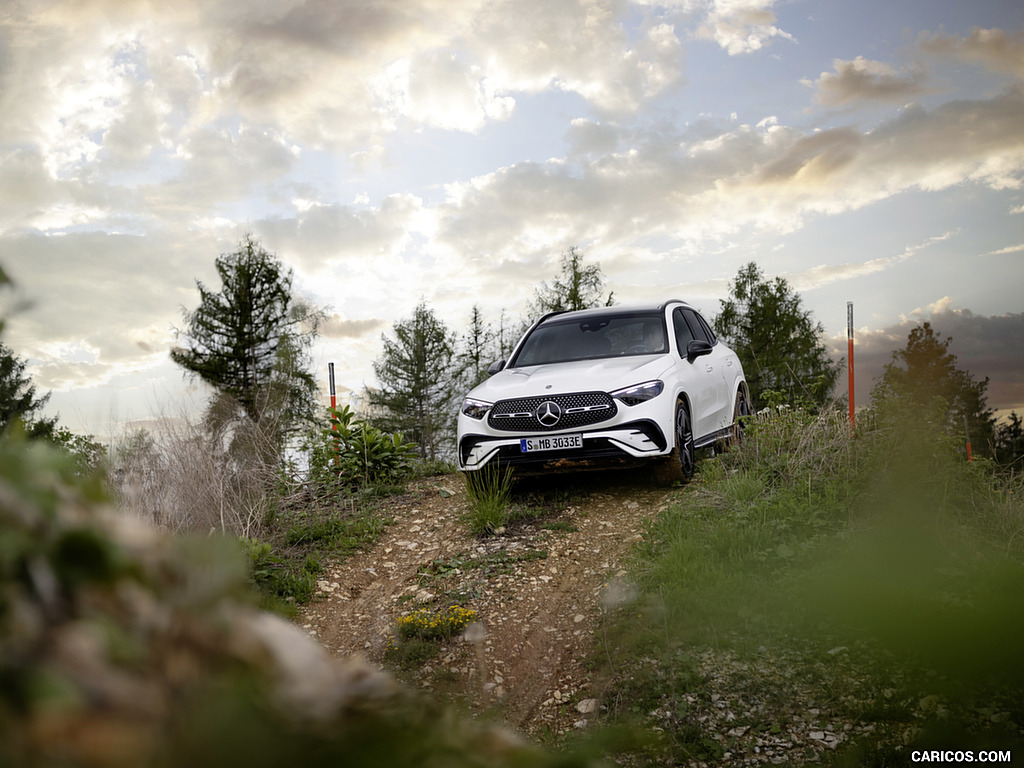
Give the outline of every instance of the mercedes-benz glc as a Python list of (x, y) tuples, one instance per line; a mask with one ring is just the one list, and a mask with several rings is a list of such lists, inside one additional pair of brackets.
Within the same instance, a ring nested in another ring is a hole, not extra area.
[(535, 323), (519, 342), (508, 359), (492, 365), (490, 377), (466, 395), (458, 416), (458, 459), (461, 470), (475, 471), (494, 464), (528, 474), (558, 470), (655, 463), (666, 480), (686, 481), (693, 477), (697, 449), (736, 438), (751, 403), (741, 364), (735, 353), (716, 337), (707, 321), (689, 304), (674, 299), (657, 306), (604, 308), (548, 314)]

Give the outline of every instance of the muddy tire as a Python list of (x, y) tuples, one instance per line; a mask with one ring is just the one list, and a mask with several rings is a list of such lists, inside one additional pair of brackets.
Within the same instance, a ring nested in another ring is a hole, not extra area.
[(748, 397), (744, 389), (741, 387), (738, 392), (735, 400), (733, 422), (730, 428), (729, 436), (727, 444), (730, 447), (741, 445), (744, 436), (745, 424), (752, 412)]
[(659, 485), (669, 486), (688, 483), (694, 476), (696, 460), (692, 424), (688, 407), (683, 400), (679, 400), (676, 405), (674, 424), (674, 449), (665, 459), (661, 460), (655, 470), (655, 478)]

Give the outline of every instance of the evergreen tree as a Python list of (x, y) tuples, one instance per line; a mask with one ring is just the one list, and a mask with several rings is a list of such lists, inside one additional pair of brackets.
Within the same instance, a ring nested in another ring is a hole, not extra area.
[(1024, 422), (1015, 411), (1010, 413), (1007, 420), (997, 425), (995, 429), (995, 440), (994, 457), (1001, 465), (1016, 465), (1024, 456)]
[(0, 341), (0, 433), (4, 432), (13, 421), (18, 420), (22, 422), (29, 437), (52, 438), (58, 420), (54, 417), (42, 418), (39, 414), (49, 399), (50, 393), (36, 397), (36, 388), (25, 374), (25, 363), (15, 356), (12, 350)]
[(938, 403), (943, 406), (941, 410), (945, 430), (950, 434), (963, 436), (966, 429), (974, 450), (983, 455), (989, 455), (994, 441), (995, 427), (992, 411), (987, 407), (987, 393), (988, 379), (976, 382), (970, 373), (957, 367), (957, 357), (948, 351), (952, 338), (941, 339), (927, 321), (911, 330), (906, 348), (896, 351), (872, 390), (872, 404), (880, 407), (886, 405), (908, 412), (928, 413)]
[(471, 312), (469, 326), (466, 332), (459, 337), (459, 350), (457, 356), (460, 370), (461, 390), (468, 391), (488, 377), (488, 367), (502, 356), (499, 334), (484, 319), (479, 305), (473, 305)]
[(530, 309), (533, 320), (551, 311), (568, 311), (585, 309), (600, 306), (610, 306), (614, 303), (613, 292), (609, 292), (606, 298), (602, 298), (605, 279), (599, 264), (584, 265), (585, 256), (573, 245), (561, 257), (560, 275), (549, 284), (544, 281), (535, 293), (535, 297)]
[(433, 460), (445, 454), (445, 443), (451, 442), (454, 407), (462, 393), (457, 388), (458, 367), (456, 357), (456, 337), (422, 300), (411, 318), (397, 322), (393, 327), (393, 338), (383, 335), (383, 355), (374, 362), (374, 370), (381, 387), (367, 390), (367, 397), (374, 425), (386, 432), (400, 432), (417, 444), (420, 457)]
[(309, 348), (316, 335), (319, 315), (292, 296), (292, 272), (247, 235), (236, 251), (216, 258), (216, 269), (222, 284), (220, 291), (209, 290), (200, 280), (196, 282), (201, 298), (199, 308), (185, 314), (187, 329), (178, 333), (186, 344), (171, 351), (172, 360), (213, 387), (218, 392), (222, 413), (224, 395), (239, 406), (248, 420), (257, 425), (272, 415), (283, 434), (313, 415), (316, 390), (315, 382), (309, 370)]
[(755, 407), (760, 408), (767, 404), (767, 393), (772, 392), (783, 393), (789, 402), (808, 402), (819, 407), (827, 402), (839, 372), (839, 367), (830, 357), (821, 340), (824, 327), (814, 321), (810, 312), (802, 309), (800, 296), (794, 292), (783, 277), (766, 280), (755, 262), (751, 262), (741, 268), (730, 287), (731, 298), (721, 301), (721, 311), (714, 321), (716, 333), (734, 349), (741, 361)]

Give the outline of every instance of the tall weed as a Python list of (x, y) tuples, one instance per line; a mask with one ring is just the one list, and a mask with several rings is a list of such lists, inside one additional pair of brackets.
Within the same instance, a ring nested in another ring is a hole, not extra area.
[(471, 532), (477, 535), (487, 535), (495, 532), (508, 522), (510, 502), (514, 481), (512, 473), (502, 468), (496, 463), (492, 463), (477, 471), (464, 473), (466, 492), (469, 507), (464, 516), (464, 520)]

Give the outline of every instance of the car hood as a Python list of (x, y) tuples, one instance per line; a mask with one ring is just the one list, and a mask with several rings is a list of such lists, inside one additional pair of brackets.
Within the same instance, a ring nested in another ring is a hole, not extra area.
[(470, 392), (468, 397), (494, 403), (505, 399), (586, 391), (613, 391), (658, 378), (671, 366), (672, 362), (667, 355), (660, 354), (589, 360), (585, 360), (519, 368), (508, 368), (492, 376)]

